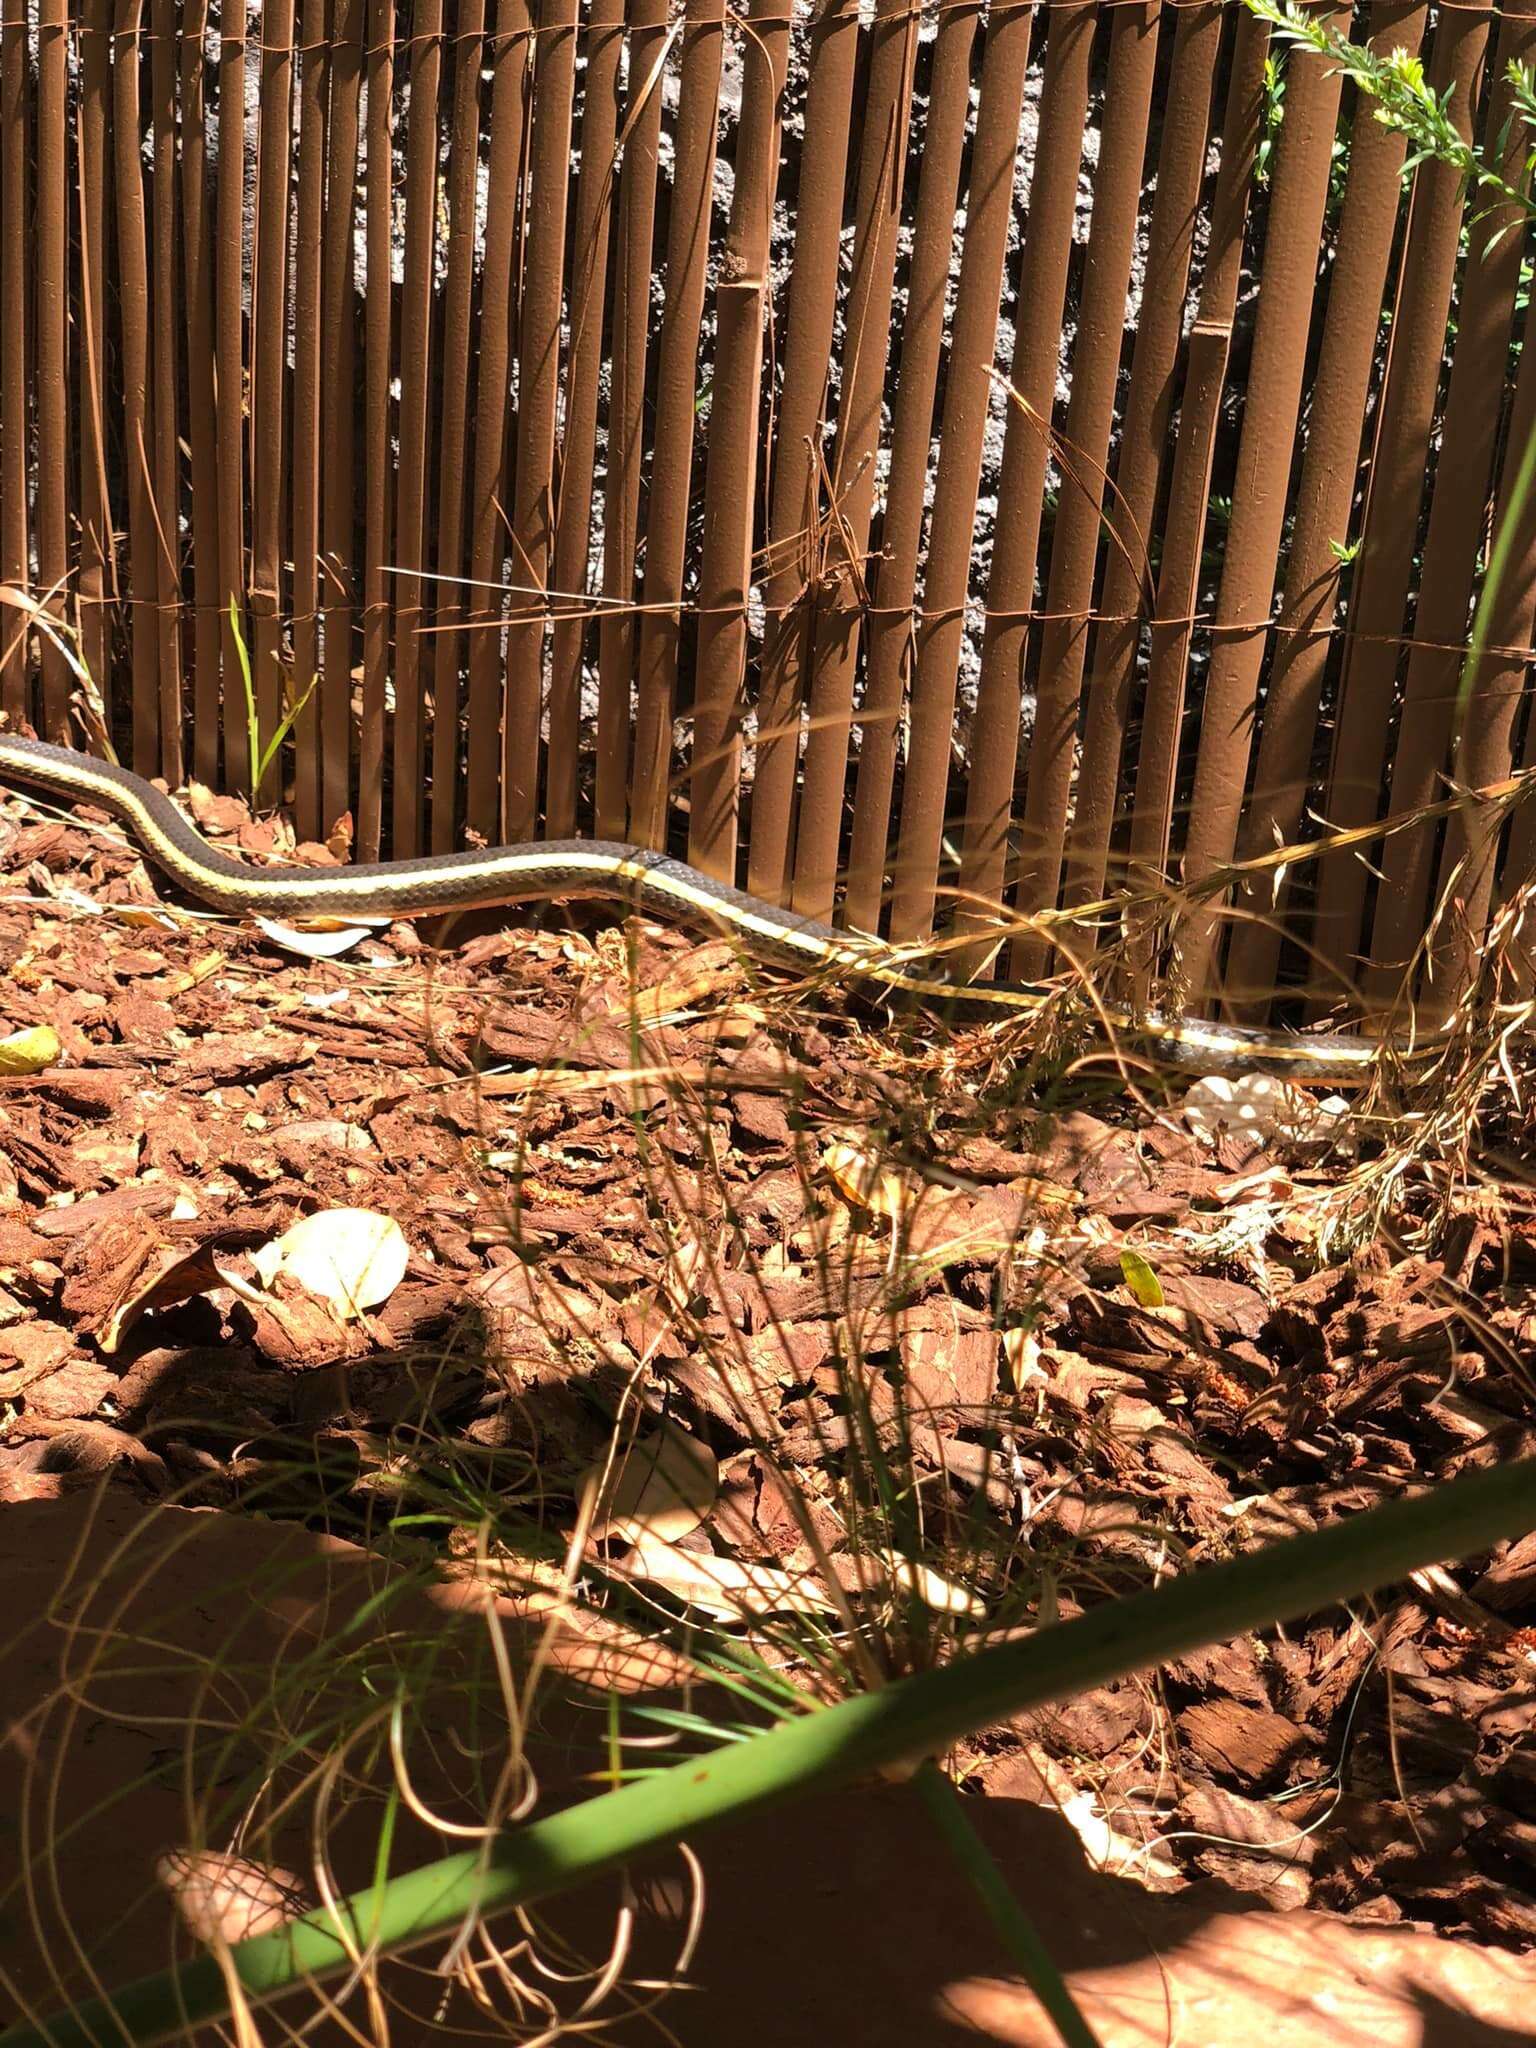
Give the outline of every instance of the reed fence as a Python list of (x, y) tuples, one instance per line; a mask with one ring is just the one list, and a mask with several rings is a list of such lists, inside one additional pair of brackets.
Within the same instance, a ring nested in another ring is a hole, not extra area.
[[(1284, 52), (1234, 0), (743, 0), (101, 0), (0, 0), (0, 710), (50, 737), (76, 736), (81, 662), (124, 757), (144, 773), (251, 789), (245, 645), (260, 734), (302, 705), (259, 799), (290, 798), (307, 839), (349, 814), (364, 858), (536, 835), (643, 839), (803, 909), (914, 940), (950, 917), (1081, 905), (1157, 876), (1193, 880), (1327, 826), (1362, 827), (1443, 795), (1451, 767), (1489, 785), (1524, 760), (1536, 600), (1536, 513), (1527, 512), (1455, 759), (1458, 670), (1491, 524), (1536, 417), (1536, 353), (1523, 351), (1529, 240), (1430, 161), (1403, 178), (1404, 144), (1321, 62)], [(1493, 905), (1532, 872), (1536, 816), (1495, 832), (1476, 810), (1318, 862), (1182, 922), (1184, 977), (1257, 1015), (1280, 980), (1324, 1003), (1362, 976), (1368, 998), (1396, 986), (1450, 877), (1460, 905), (1433, 953), (1436, 988), (1452, 988)], [(1505, 68), (1536, 56), (1536, 0), (1319, 4), (1334, 22), (1383, 49), (1418, 49), (1461, 129), (1521, 159)], [(1046, 941), (1024, 930), (1003, 964), (1029, 974), (1054, 964)]]

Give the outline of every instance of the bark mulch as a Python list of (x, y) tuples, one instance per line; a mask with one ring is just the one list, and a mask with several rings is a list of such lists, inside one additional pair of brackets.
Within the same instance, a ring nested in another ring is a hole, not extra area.
[[(627, 1402), (692, 1432), (720, 1461), (719, 1508), (681, 1548), (792, 1571), (849, 1555), (845, 1478), (873, 1440), (908, 1470), (937, 1562), (1030, 1625), (1466, 1469), (1536, 1451), (1529, 1364), (1536, 1313), (1536, 1221), (1515, 1197), (1468, 1196), (1432, 1255), (1381, 1236), (1345, 1259), (1321, 1256), (1315, 1216), (1339, 1163), (1247, 1139), (1200, 1143), (1169, 1102), (1067, 1081), (1026, 1101), (991, 1041), (919, 1022), (900, 1030), (752, 986), (727, 946), (645, 926), (424, 934), (396, 926), (335, 961), (291, 956), (260, 932), (167, 909), (134, 853), (100, 825), (0, 815), (1, 1030), (51, 1025), (61, 1053), (46, 1071), (0, 1079), (0, 1502), (47, 1499), (102, 1480), (153, 1499), (283, 1514), (389, 1545), (391, 1507), (425, 1464), (467, 1470), (568, 1525), (580, 1480)], [(1295, 1630), (1246, 1639), (992, 1732), (969, 1755), (967, 1781), (1058, 1802), (1099, 1859), (1161, 1890), (1210, 1874), (1267, 1900), (1526, 1947), (1536, 1936), (1536, 1535)], [(375, 1312), (348, 1320), (302, 1290), (256, 1284), (249, 1254), (305, 1214), (340, 1206), (394, 1217), (411, 1249), (405, 1280)], [(278, 835), (209, 800), (202, 821), (259, 853)], [(444, 1570), (472, 1568), (445, 1524)]]

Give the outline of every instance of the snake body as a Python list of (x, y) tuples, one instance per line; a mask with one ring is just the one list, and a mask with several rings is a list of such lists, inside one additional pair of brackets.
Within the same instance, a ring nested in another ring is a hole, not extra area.
[[(921, 955), (798, 915), (738, 890), (666, 855), (629, 844), (591, 840), (532, 842), (423, 858), (319, 870), (249, 865), (215, 849), (191, 826), (170, 798), (146, 780), (117, 766), (51, 743), (0, 733), (0, 775), (59, 797), (97, 804), (120, 819), (159, 868), (197, 898), (225, 912), (279, 918), (398, 919), (535, 899), (612, 898), (653, 916), (726, 933), (759, 960), (797, 972), (850, 978), (954, 1011), (1004, 1018), (1037, 1015), (1051, 998), (1038, 987), (997, 982), (948, 982)], [(1199, 1019), (1110, 1010), (1096, 1012), (1104, 1033), (1169, 1065), (1194, 1073), (1257, 1071), (1315, 1082), (1360, 1082), (1369, 1078), (1381, 1053), (1376, 1041), (1344, 1034), (1292, 1035)]]

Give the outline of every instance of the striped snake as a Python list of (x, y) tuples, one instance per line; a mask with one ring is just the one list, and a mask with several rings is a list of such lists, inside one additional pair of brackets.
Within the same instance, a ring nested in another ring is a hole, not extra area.
[[(609, 897), (661, 918), (725, 932), (757, 959), (801, 973), (848, 977), (952, 1011), (1004, 1018), (1037, 1015), (1052, 998), (1040, 988), (996, 982), (948, 982), (917, 954), (797, 915), (726, 885), (669, 856), (632, 845), (592, 840), (533, 842), (431, 857), (323, 870), (248, 865), (210, 847), (167, 796), (137, 775), (82, 753), (0, 732), (0, 775), (65, 798), (98, 804), (123, 821), (156, 865), (194, 896), (225, 912), (299, 919), (318, 917), (391, 920), (533, 899)], [(1339, 1034), (1297, 1036), (1208, 1020), (1100, 1009), (1095, 1015), (1105, 1036), (1187, 1073), (1254, 1071), (1324, 1083), (1364, 1082), (1375, 1068), (1380, 1048), (1368, 1038)]]

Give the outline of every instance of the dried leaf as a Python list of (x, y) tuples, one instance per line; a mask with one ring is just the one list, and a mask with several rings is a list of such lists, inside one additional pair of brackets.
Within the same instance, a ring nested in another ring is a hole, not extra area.
[(217, 1240), (184, 1255), (174, 1256), (112, 1311), (98, 1335), (97, 1344), (103, 1355), (111, 1356), (119, 1349), (127, 1333), (147, 1311), (173, 1306), (229, 1283), (228, 1277), (219, 1264)]
[(1144, 1308), (1159, 1308), (1165, 1304), (1165, 1294), (1154, 1268), (1143, 1256), (1129, 1248), (1121, 1248), (1119, 1255), (1120, 1266), (1127, 1286), (1135, 1301)]
[(377, 925), (355, 923), (330, 925), (323, 921), (300, 928), (256, 915), (252, 919), (266, 937), (283, 950), (305, 958), (333, 958), (344, 954), (373, 933)]
[(899, 1219), (911, 1205), (910, 1192), (900, 1176), (884, 1166), (878, 1155), (859, 1145), (838, 1141), (826, 1145), (822, 1152), (822, 1166), (846, 1201), (892, 1221)]
[(586, 1480), (604, 1487), (592, 1529), (595, 1536), (615, 1535), (637, 1544), (648, 1535), (672, 1541), (698, 1527), (715, 1503), (719, 1484), (719, 1463), (710, 1448), (675, 1425), (666, 1422), (658, 1432), (632, 1442), (615, 1457), (610, 1468), (604, 1460), (590, 1468)]
[(0, 1074), (19, 1076), (37, 1073), (57, 1063), (61, 1055), (61, 1042), (51, 1026), (42, 1025), (19, 1030), (0, 1040)]
[(1048, 1375), (1040, 1364), (1041, 1346), (1037, 1331), (1030, 1325), (1015, 1325), (1001, 1332), (1005, 1363), (1014, 1388), (1020, 1392), (1031, 1382), (1047, 1383)]
[(685, 1552), (656, 1534), (644, 1533), (637, 1539), (632, 1557), (621, 1566), (608, 1566), (619, 1577), (642, 1579), (676, 1595), (691, 1605), (727, 1621), (744, 1621), (775, 1612), (826, 1613), (836, 1609), (814, 1574), (792, 1572), (707, 1553)]
[(270, 1289), (280, 1272), (332, 1304), (343, 1316), (355, 1316), (386, 1301), (405, 1275), (409, 1254), (404, 1236), (393, 1219), (365, 1209), (338, 1208), (309, 1215), (251, 1255), (264, 1284)]
[(158, 1859), (155, 1871), (194, 1937), (205, 1944), (233, 1944), (278, 1930), (311, 1908), (301, 1879), (292, 1872), (228, 1854), (201, 1850), (168, 1852)]
[(976, 1619), (985, 1613), (984, 1603), (972, 1592), (928, 1566), (916, 1563), (892, 1553), (880, 1560), (892, 1582), (901, 1589), (911, 1593), (936, 1612), (960, 1614)]

